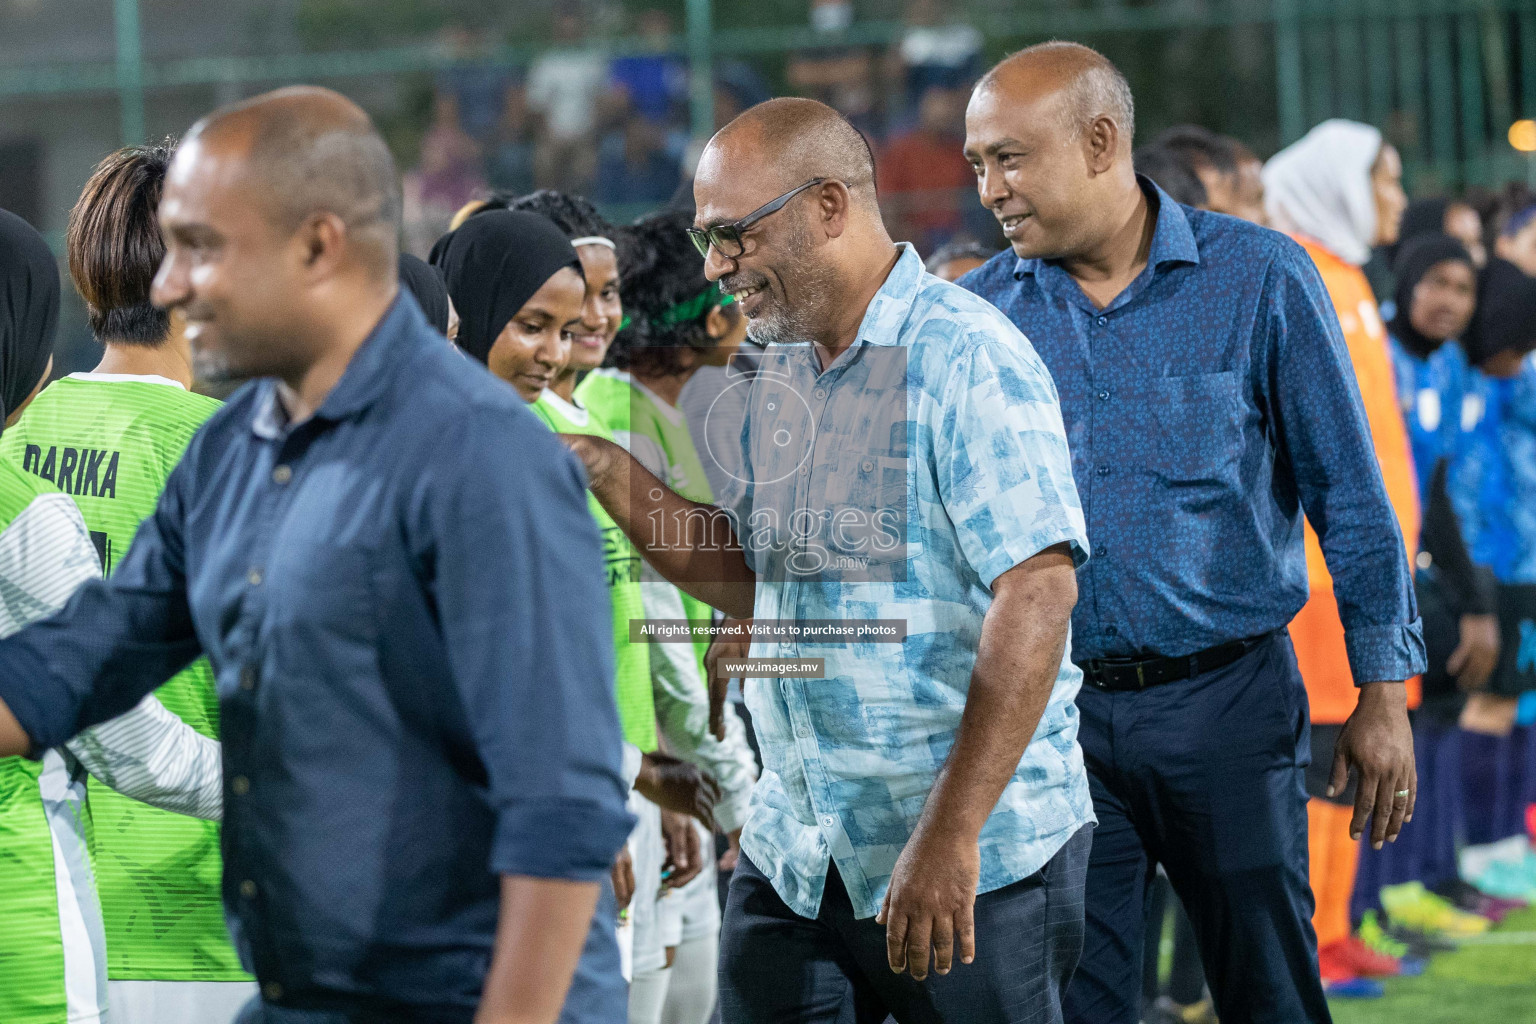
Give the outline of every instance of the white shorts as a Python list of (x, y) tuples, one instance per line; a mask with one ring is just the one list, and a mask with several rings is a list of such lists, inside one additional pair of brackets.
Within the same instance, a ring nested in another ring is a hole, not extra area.
[(125, 980), (108, 982), (108, 1020), (113, 1024), (231, 1024), (249, 1000), (258, 994), (255, 981), (220, 982)]

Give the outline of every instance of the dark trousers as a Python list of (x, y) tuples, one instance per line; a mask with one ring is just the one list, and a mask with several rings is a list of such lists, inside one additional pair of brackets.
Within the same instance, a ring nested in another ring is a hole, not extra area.
[(1305, 767), (1310, 757), (1307, 701), (1289, 638), (1281, 633), (1225, 668), (1135, 693), (1108, 693), (1085, 685), (1078, 697), (1080, 731), (1098, 823), (1087, 873), (1085, 951), (1067, 994), (1066, 1019), (1081, 1024), (1136, 1024), (1142, 984), (1146, 893), (1158, 862), (1190, 915), (1218, 1016), (1224, 1024), (1330, 1022), (1318, 972), (1308, 867)]
[(1084, 877), (1093, 829), (1085, 825), (1037, 874), (976, 898), (974, 913), (977, 953), (972, 964), (957, 963), (946, 977), (932, 972), (922, 982), (892, 972), (886, 958), (886, 929), (872, 918), (857, 920), (835, 867), (830, 870), (817, 918), (802, 918), (785, 905), (760, 870), (743, 855), (732, 880), (722, 931), (720, 958), (721, 1017), (724, 1024), (878, 1024), (890, 1015), (900, 1024), (1053, 1024), (1062, 1020), (1061, 997), (1081, 951)]

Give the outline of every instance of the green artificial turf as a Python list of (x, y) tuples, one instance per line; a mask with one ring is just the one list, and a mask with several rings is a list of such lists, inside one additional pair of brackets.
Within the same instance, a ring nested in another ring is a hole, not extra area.
[(1332, 1000), (1330, 1005), (1336, 1024), (1536, 1024), (1536, 907), (1512, 915), (1481, 939), (1468, 942), (1455, 951), (1436, 955), (1422, 977), (1385, 979), (1386, 997), (1374, 1000)]

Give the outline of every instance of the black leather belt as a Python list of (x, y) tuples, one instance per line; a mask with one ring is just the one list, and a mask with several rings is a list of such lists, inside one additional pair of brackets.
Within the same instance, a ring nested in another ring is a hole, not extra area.
[(1227, 666), (1274, 636), (1274, 631), (1259, 636), (1228, 642), (1182, 657), (1164, 657), (1158, 655), (1093, 659), (1081, 664), (1085, 683), (1102, 690), (1119, 692), (1138, 691), (1170, 682), (1187, 679)]

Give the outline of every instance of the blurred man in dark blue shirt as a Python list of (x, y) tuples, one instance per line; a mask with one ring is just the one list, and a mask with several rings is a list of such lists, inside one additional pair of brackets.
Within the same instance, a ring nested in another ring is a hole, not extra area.
[[(565, 1019), (616, 1024), (626, 1015), (611, 911), (593, 916), (609, 866), (629, 830), (600, 547), (577, 464), (507, 388), (452, 351), (395, 283), (399, 197), (390, 154), (362, 111), (334, 92), (291, 88), (223, 109), (192, 128), (168, 174), (160, 215), (168, 251), (153, 288), (156, 304), (182, 310), (202, 377), (256, 376), (198, 433), (115, 575), (83, 587), (61, 613), (0, 643), (0, 756), (44, 749), (124, 710), (203, 652), (218, 675), (225, 757), (224, 897), (239, 949), (263, 990), (242, 1020), (326, 1024), (356, 1021), (550, 1024), (558, 1016), (584, 944), (588, 952)], [(608, 958), (610, 974), (587, 968)]]
[(1350, 767), (1359, 781), (1352, 831), (1358, 836), (1373, 815), (1372, 841), (1392, 839), (1412, 810), (1414, 766), (1403, 681), (1424, 668), (1423, 646), (1403, 540), (1385, 493), (1344, 342), (1322, 284), (1304, 250), (1276, 232), (1179, 206), (1132, 168), (1133, 100), (1122, 75), (1102, 56), (1076, 44), (1050, 43), (1026, 49), (993, 69), (975, 89), (967, 115), (967, 154), (976, 170), (981, 201), (996, 214), (1013, 247), (959, 282), (999, 306), (1030, 337), (1058, 386), (1094, 558), (1080, 570), (1072, 649), (1086, 679), (1076, 702), (1098, 826), (1087, 880), (1087, 943), (1068, 995), (1067, 1020), (1119, 1024), (1139, 1019), (1145, 882), (1160, 861), (1191, 915), (1221, 1021), (1328, 1021), (1310, 920), (1304, 768), (1310, 759), (1306, 698), (1285, 627), (1308, 597), (1301, 514), (1316, 527), (1335, 585), (1360, 702), (1340, 741), (1333, 782), (1342, 791)]

